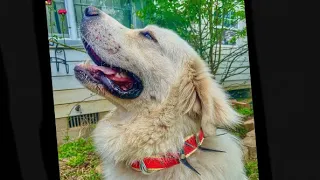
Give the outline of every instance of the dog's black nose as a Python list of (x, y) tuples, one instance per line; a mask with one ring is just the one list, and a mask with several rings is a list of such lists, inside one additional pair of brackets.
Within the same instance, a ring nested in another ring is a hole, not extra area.
[(92, 6), (90, 6), (86, 8), (85, 11), (85, 16), (95, 16), (99, 15), (99, 10), (96, 8)]

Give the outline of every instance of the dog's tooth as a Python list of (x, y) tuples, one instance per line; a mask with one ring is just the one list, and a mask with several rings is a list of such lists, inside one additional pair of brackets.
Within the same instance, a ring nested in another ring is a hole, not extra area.
[(115, 77), (120, 78), (121, 78), (121, 76), (118, 71), (115, 75)]
[(86, 68), (90, 67), (90, 60), (86, 60), (86, 61), (82, 63), (82, 66)]
[(86, 65), (90, 65), (90, 60), (86, 60), (85, 63)]
[(120, 72), (120, 76), (123, 77), (127, 77), (127, 74), (123, 72)]
[(90, 65), (90, 60), (86, 60), (84, 63), (84, 67), (89, 67)]

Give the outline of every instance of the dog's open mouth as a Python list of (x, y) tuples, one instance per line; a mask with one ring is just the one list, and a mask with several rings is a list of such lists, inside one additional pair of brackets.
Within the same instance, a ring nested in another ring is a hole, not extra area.
[(89, 55), (96, 65), (92, 65), (87, 61), (86, 63), (75, 66), (74, 70), (76, 78), (82, 83), (90, 81), (90, 83), (102, 84), (105, 89), (112, 94), (120, 98), (127, 99), (133, 99), (138, 97), (141, 93), (143, 89), (143, 84), (139, 77), (133, 73), (127, 70), (123, 69), (119, 67), (112, 67), (101, 59), (94, 51), (90, 45), (88, 45), (86, 41), (83, 41), (85, 47)]

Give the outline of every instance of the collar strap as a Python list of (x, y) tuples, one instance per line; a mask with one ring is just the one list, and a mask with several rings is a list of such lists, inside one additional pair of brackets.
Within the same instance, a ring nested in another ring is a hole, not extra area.
[(181, 152), (177, 153), (177, 155), (170, 154), (170, 153), (166, 154), (166, 156), (153, 157), (147, 157), (140, 161), (135, 161), (131, 166), (134, 170), (139, 171), (145, 174), (149, 174), (163, 169), (169, 168), (180, 163), (181, 160), (187, 158), (197, 150), (198, 148), (202, 143), (204, 139), (204, 134), (202, 129), (200, 129), (200, 131), (196, 134), (191, 135), (185, 138), (185, 142)]

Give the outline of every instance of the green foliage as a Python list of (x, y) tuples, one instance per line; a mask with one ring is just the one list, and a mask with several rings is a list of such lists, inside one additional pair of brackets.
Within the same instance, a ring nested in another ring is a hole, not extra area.
[(67, 179), (72, 179), (76, 177), (87, 180), (101, 180), (101, 175), (95, 172), (95, 168), (99, 165), (99, 157), (94, 153), (94, 149), (93, 142), (91, 138), (87, 139), (80, 138), (79, 140), (71, 141), (65, 144), (60, 145), (58, 149), (60, 164), (60, 176), (62, 180)]
[[(240, 52), (235, 50), (231, 52), (228, 58), (223, 58), (221, 46), (226, 40), (229, 43), (234, 43), (239, 38), (246, 36), (246, 28), (242, 29), (235, 29), (234, 25), (241, 21), (245, 20), (244, 0), (185, 0), (179, 1), (157, 0), (146, 0), (143, 8), (135, 13), (136, 15), (147, 24), (156, 24), (162, 27), (171, 29), (193, 46), (200, 55), (208, 64), (213, 74), (215, 75), (220, 66), (223, 61), (228, 61), (231, 67), (232, 63), (229, 61), (235, 61), (238, 57), (247, 52), (247, 48), (240, 48)], [(224, 80), (232, 76), (229, 75), (235, 72), (234, 71), (226, 73), (226, 77), (221, 79)], [(226, 38), (225, 33), (229, 32), (233, 34), (231, 39)]]
[(70, 140), (70, 136), (68, 135), (66, 135), (63, 140), (66, 142), (68, 142)]
[(84, 163), (86, 158), (86, 157), (81, 154), (80, 154), (76, 156), (73, 156), (70, 158), (68, 163), (67, 164), (72, 167), (75, 167), (80, 165)]
[[(71, 158), (72, 156), (72, 161), (73, 163), (78, 162), (82, 162), (81, 159), (84, 159), (86, 155), (87, 154), (91, 152), (94, 152), (94, 147), (91, 139), (87, 140), (82, 138), (79, 139), (62, 145), (58, 148), (59, 158), (59, 159), (66, 158)], [(83, 155), (84, 157), (82, 157)]]
[(240, 107), (236, 107), (235, 110), (240, 114), (244, 116), (253, 116), (254, 112), (253, 113), (253, 109), (249, 108)]
[(250, 180), (257, 180), (259, 179), (258, 166), (257, 161), (251, 161), (249, 162), (248, 162), (245, 164), (246, 174)]
[[(244, 2), (243, 0), (184, 0), (180, 2), (179, 1), (157, 0), (146, 0), (144, 8), (136, 12), (136, 15), (141, 19), (148, 24), (156, 24), (160, 26), (174, 30), (181, 36), (190, 42), (194, 42), (191, 40), (195, 37), (197, 41), (209, 39), (205, 37), (212, 36), (212, 37), (221, 36), (218, 38), (208, 40), (210, 44), (218, 42), (222, 35), (222, 31), (229, 29), (233, 25), (240, 21), (245, 19)], [(236, 30), (237, 37), (242, 37), (246, 35), (246, 29), (241, 30)], [(213, 34), (207, 34), (207, 31), (214, 30)], [(197, 47), (198, 50), (206, 47)], [(222, 27), (218, 28), (218, 26), (224, 26)]]
[(247, 133), (248, 133), (247, 129), (244, 129), (246, 128), (242, 125), (239, 125), (239, 126), (232, 130), (230, 130), (231, 133), (238, 137), (242, 139), (245, 138)]
[[(241, 107), (235, 107), (235, 110), (246, 119), (251, 116), (253, 116), (253, 110), (251, 108)], [(233, 130), (231, 130), (232, 133), (237, 136), (241, 138), (244, 138), (248, 132), (246, 128), (245, 130), (245, 128), (242, 124), (240, 125)]]
[[(92, 169), (93, 170), (89, 170), (91, 171), (89, 172), (86, 179), (89, 180), (101, 180), (101, 175), (97, 173)], [(85, 175), (84, 177), (86, 177)]]

